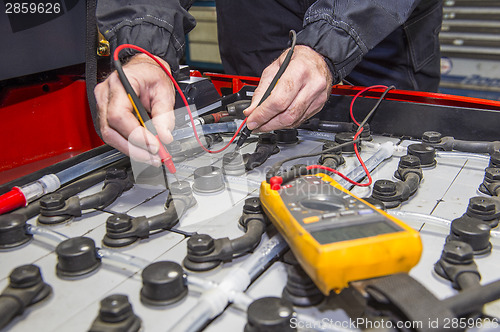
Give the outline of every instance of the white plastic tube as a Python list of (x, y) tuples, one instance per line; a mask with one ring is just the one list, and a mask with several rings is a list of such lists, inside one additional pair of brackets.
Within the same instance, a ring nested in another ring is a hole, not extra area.
[[(443, 228), (444, 231), (449, 231), (452, 221), (442, 218), (430, 215), (419, 213), (407, 211), (403, 211), (389, 210), (387, 213), (408, 222), (408, 218), (421, 223), (426, 223)], [(491, 230), (490, 233), (494, 247), (498, 248), (500, 245), (500, 230)]]
[(298, 313), (297, 316), (297, 320), (304, 323), (303, 326), (311, 326), (313, 330), (318, 331), (344, 332), (358, 332), (361, 330), (357, 329), (353, 330), (354, 329), (345, 328), (341, 327), (341, 324), (335, 324), (334, 322), (324, 321), (317, 318), (312, 317), (306, 314)]
[(463, 152), (443, 151), (436, 151), (436, 156), (442, 158), (451, 158), (472, 159), (477, 159), (487, 161), (489, 161), (490, 157), (489, 155), (484, 155), (471, 153)]
[(114, 251), (112, 250), (99, 248), (97, 253), (100, 258), (110, 259), (109, 260), (130, 265), (142, 269), (151, 264), (151, 262), (136, 256), (127, 254), (120, 252)]
[(257, 249), (241, 266), (231, 269), (219, 285), (203, 293), (195, 307), (179, 320), (172, 329), (174, 331), (198, 331), (210, 320), (222, 313), (228, 304), (235, 301), (244, 303), (249, 301), (247, 297), (240, 295), (273, 259), (286, 249), (287, 245), (284, 239), (278, 234), (276, 234)]
[(42, 227), (31, 225), (30, 226), (28, 223), (26, 232), (33, 235), (42, 236), (49, 239), (59, 243), (68, 239), (69, 239), (69, 237), (61, 233)]
[(189, 275), (188, 274), (187, 279), (188, 284), (197, 287), (201, 289), (206, 290), (213, 288), (217, 286), (217, 283), (216, 283), (212, 281), (197, 277), (193, 275)]
[[(385, 143), (381, 144), (379, 149), (369, 158), (364, 162), (367, 168), (370, 172), (374, 170), (382, 161), (389, 158), (393, 155), (394, 151), (394, 144), (390, 142)], [(347, 172), (346, 176), (354, 181), (358, 181), (362, 179), (366, 175), (363, 166), (359, 165), (348, 173)], [(337, 182), (341, 185), (346, 188), (351, 185), (347, 180), (341, 179)]]
[(335, 137), (335, 133), (326, 132), (314, 131), (307, 130), (303, 129), (297, 129), (298, 133), (299, 136), (306, 139), (316, 140), (317, 139), (325, 139), (329, 140), (334, 141)]
[[(381, 147), (382, 143), (378, 143), (367, 141), (362, 141), (361, 145), (370, 148), (377, 149), (377, 150)], [(382, 144), (384, 144), (391, 143), (395, 152), (401, 152), (406, 153), (407, 151), (407, 147), (399, 145), (395, 145), (395, 144), (390, 142), (386, 142)]]

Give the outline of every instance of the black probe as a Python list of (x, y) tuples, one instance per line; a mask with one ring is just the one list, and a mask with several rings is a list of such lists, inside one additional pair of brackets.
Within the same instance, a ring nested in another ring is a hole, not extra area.
[[(271, 93), (274, 87), (286, 69), (291, 59), (296, 43), (296, 33), (294, 30), (290, 30), (290, 37), (292, 40), (290, 49), (287, 54), (285, 59), (273, 79), (260, 101), (257, 107), (261, 105), (267, 98)], [(235, 153), (238, 151), (250, 135), (252, 131), (245, 125), (236, 144)]]
[(127, 44), (122, 44), (115, 51), (113, 60), (115, 69), (116, 69), (119, 78), (127, 94), (135, 112), (136, 116), (143, 127), (144, 127), (153, 134), (157, 138), (159, 145), (159, 149), (158, 154), (161, 159), (163, 175), (165, 180), (165, 185), (167, 185), (167, 181), (166, 168), (175, 177), (178, 183), (179, 180), (176, 174), (176, 169), (170, 154), (161, 141), (155, 128), (151, 122), (148, 114), (131, 85), (123, 70), (121, 63), (118, 57), (120, 51), (125, 48), (132, 48), (137, 50), (136, 46)]

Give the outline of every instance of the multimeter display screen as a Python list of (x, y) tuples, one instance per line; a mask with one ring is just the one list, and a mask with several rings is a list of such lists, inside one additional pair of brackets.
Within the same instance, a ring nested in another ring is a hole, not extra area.
[(361, 225), (354, 225), (339, 227), (318, 231), (311, 232), (311, 235), (321, 244), (326, 244), (363, 238), (401, 231), (401, 229), (384, 221), (378, 221)]

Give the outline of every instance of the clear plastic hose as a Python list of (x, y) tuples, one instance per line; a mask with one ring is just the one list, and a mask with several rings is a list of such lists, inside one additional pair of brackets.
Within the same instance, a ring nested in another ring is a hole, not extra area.
[[(335, 322), (328, 320), (324, 320), (313, 317), (302, 313), (297, 313), (297, 320), (303, 323), (303, 326), (311, 326), (314, 331), (320, 331), (343, 332), (358, 332), (362, 330), (356, 329), (351, 329), (342, 327), (342, 324), (335, 324), (338, 323), (343, 323), (341, 322)], [(349, 323), (347, 321), (347, 326)]]
[(487, 161), (489, 161), (490, 157), (489, 155), (484, 155), (472, 153), (463, 152), (443, 151), (436, 151), (436, 156), (442, 158), (451, 158), (472, 159), (477, 159)]
[(302, 129), (297, 129), (298, 133), (299, 136), (305, 139), (315, 140), (320, 139), (325, 139), (333, 141), (335, 140), (335, 133), (325, 132), (313, 131)]
[(205, 290), (211, 289), (217, 286), (217, 283), (216, 283), (212, 281), (197, 277), (193, 275), (189, 275), (188, 274), (187, 279), (188, 284)]
[(58, 177), (61, 184), (62, 185), (99, 168), (110, 164), (121, 159), (127, 156), (114, 149), (89, 159), (54, 174)]
[(223, 312), (227, 305), (232, 302), (241, 300), (248, 302), (248, 298), (240, 295), (261, 272), (271, 262), (288, 246), (285, 241), (278, 233), (260, 246), (243, 264), (230, 270), (218, 286), (203, 293), (195, 307), (179, 320), (172, 329), (174, 331), (199, 331), (207, 322)]
[[(434, 216), (421, 213), (406, 211), (390, 210), (386, 212), (391, 215), (401, 219), (409, 224), (414, 228), (419, 229), (423, 223), (427, 223), (434, 226), (438, 226), (440, 228), (445, 232), (449, 232), (452, 221), (442, 218)], [(491, 230), (490, 233), (491, 237), (491, 241), (495, 249), (500, 247), (500, 230)], [(415, 227), (410, 224), (412, 222), (416, 222), (419, 224)]]
[(30, 234), (44, 237), (59, 243), (68, 239), (69, 239), (69, 237), (61, 233), (42, 227), (27, 224), (27, 228), (26, 230), (27, 234)]
[(151, 262), (136, 256), (127, 254), (120, 252), (114, 251), (112, 250), (99, 248), (97, 251), (98, 257), (108, 259), (115, 262), (122, 263), (136, 267), (142, 269), (151, 264)]

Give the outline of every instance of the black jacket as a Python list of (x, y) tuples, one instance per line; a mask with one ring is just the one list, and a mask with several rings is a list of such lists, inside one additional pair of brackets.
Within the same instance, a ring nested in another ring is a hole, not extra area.
[[(223, 0), (217, 0), (219, 42), (224, 68), (227, 73), (233, 74), (259, 76), (264, 68), (272, 62), (288, 44), (288, 29), (298, 30), (298, 44), (308, 45), (324, 56), (334, 77), (335, 82), (345, 79), (356, 85), (395, 84), (397, 88), (436, 91), (439, 83), (439, 48), (438, 35), (441, 26), (442, 12), (442, 0)], [(112, 44), (131, 43), (141, 46), (162, 57), (176, 70), (185, 45), (184, 35), (194, 27), (195, 21), (187, 11), (194, 1), (164, 0), (149, 0), (133, 1), (131, 6), (122, 0), (102, 0), (98, 2), (97, 15), (100, 29)]]

